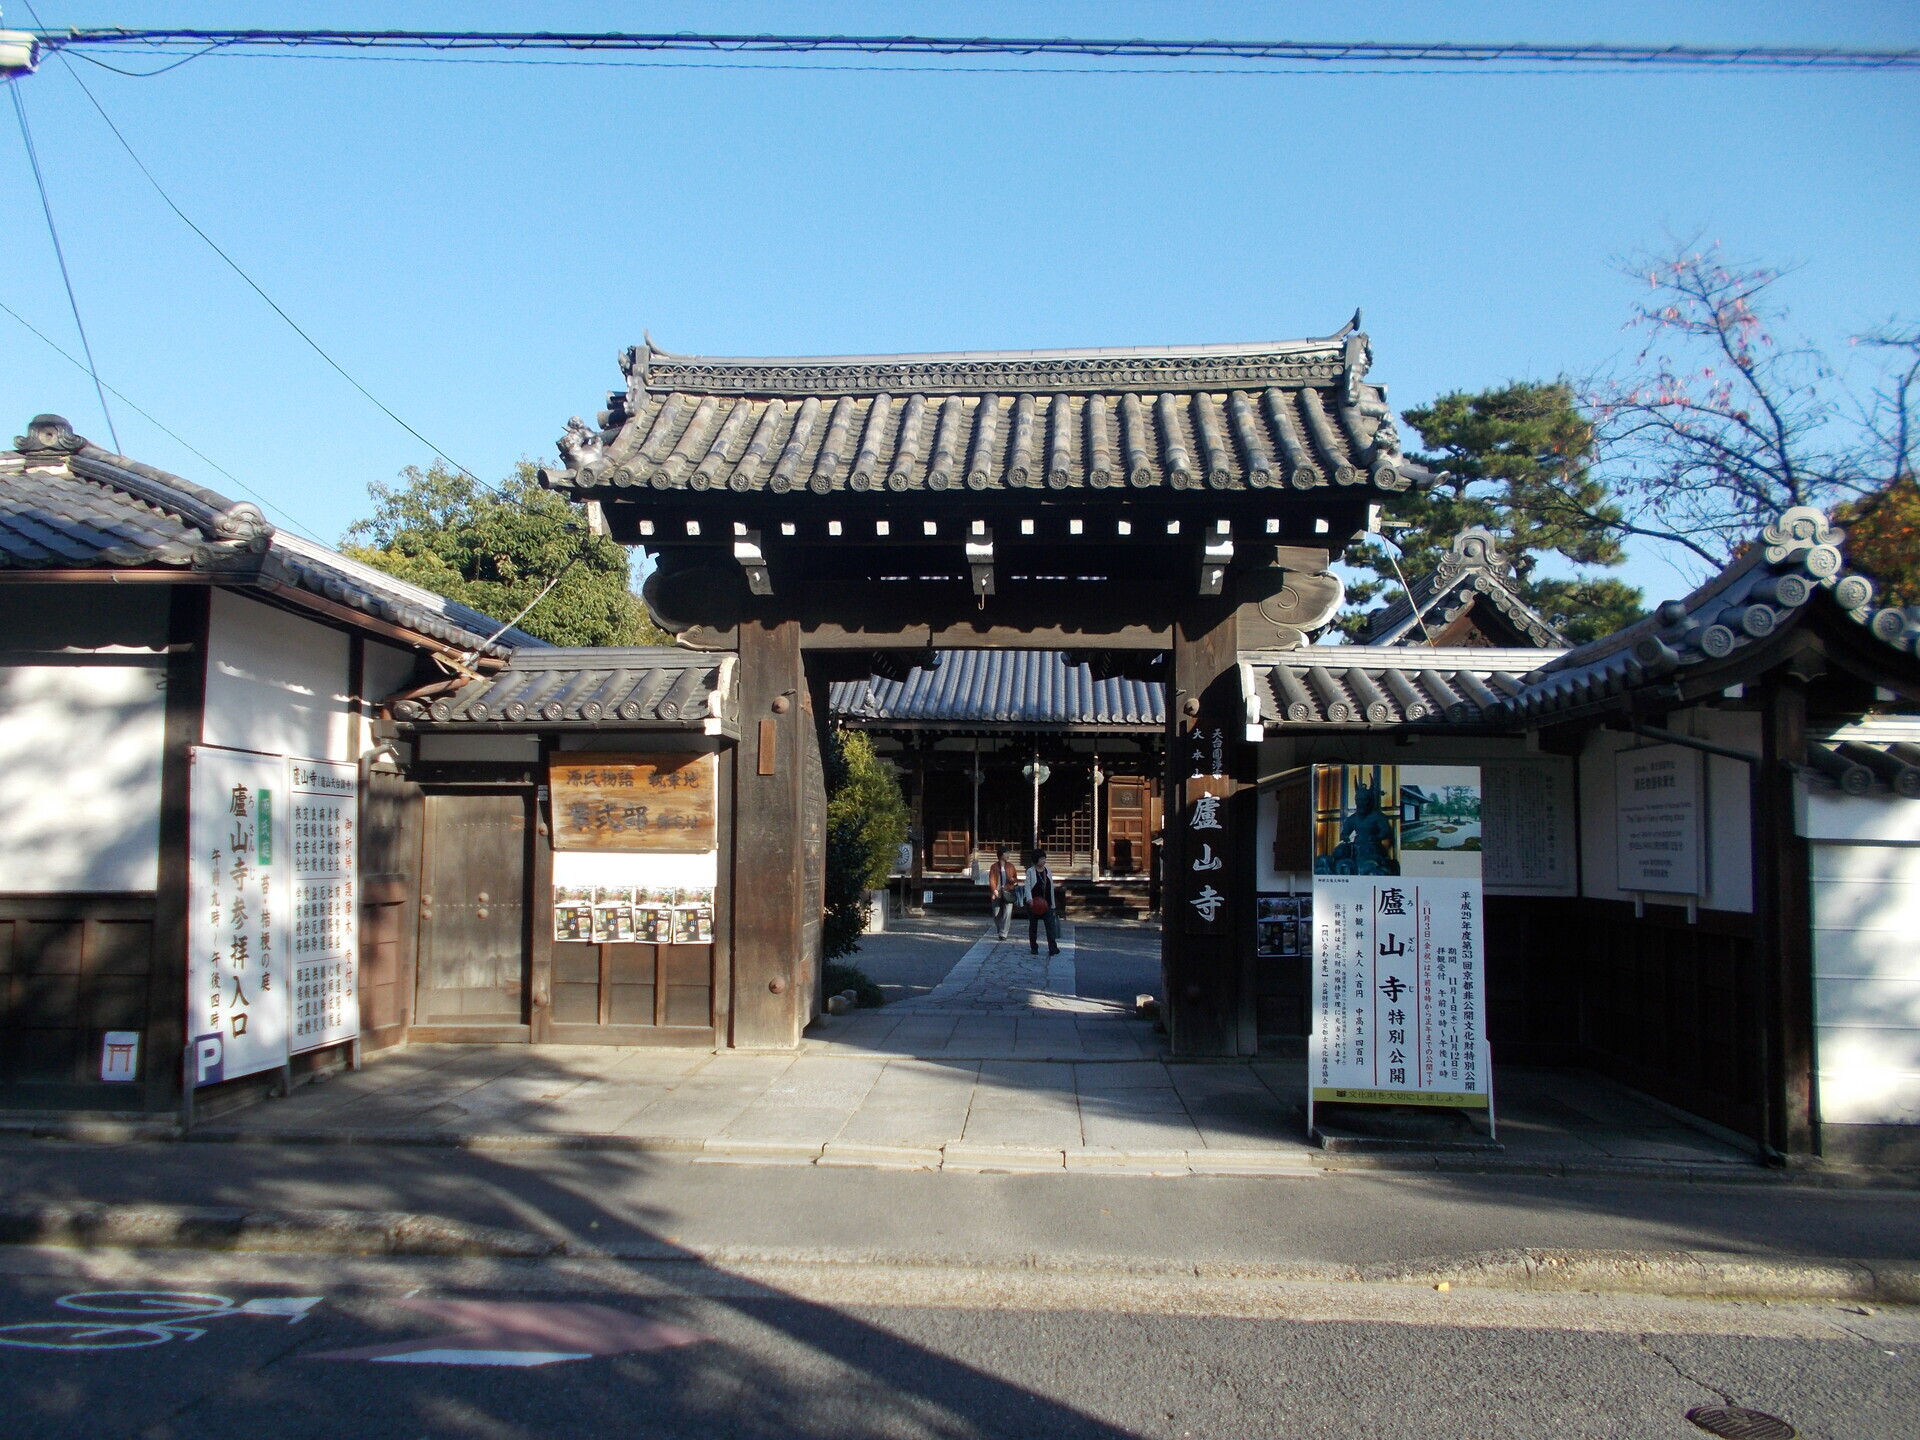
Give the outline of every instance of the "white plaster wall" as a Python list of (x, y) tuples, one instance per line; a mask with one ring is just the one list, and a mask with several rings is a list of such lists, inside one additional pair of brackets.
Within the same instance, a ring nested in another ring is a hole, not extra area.
[(231, 748), (336, 761), (353, 761), (348, 666), (349, 639), (345, 633), (217, 588), (213, 590), (202, 742)]
[[(1810, 845), (1814, 919), (1815, 1035), (1819, 1113), (1824, 1123), (1920, 1125), (1920, 946), (1920, 846), (1816, 842)], [(1867, 808), (1876, 802), (1865, 797), (1849, 802)]]
[(368, 640), (364, 647), (363, 691), (371, 714), (372, 707), (406, 687), (414, 672), (416, 660), (414, 652)]
[[(1710, 755), (1705, 766), (1705, 891), (1699, 898), (1700, 908), (1737, 912), (1751, 912), (1752, 840), (1748, 766), (1742, 762)], [(1634, 897), (1617, 887), (1614, 755), (1625, 748), (1654, 743), (1625, 732), (1591, 731), (1579, 757), (1578, 780), (1581, 833), (1582, 893), (1592, 898), (1628, 900)], [(1760, 716), (1745, 712), (1698, 709), (1677, 714), (1667, 728), (1728, 748), (1757, 753), (1761, 743)], [(1675, 903), (1675, 897), (1657, 898), (1659, 903)]]
[(157, 883), (160, 776), (164, 729), (164, 672), (158, 659), (146, 663), (0, 666), (0, 892), (109, 892), (154, 890)]

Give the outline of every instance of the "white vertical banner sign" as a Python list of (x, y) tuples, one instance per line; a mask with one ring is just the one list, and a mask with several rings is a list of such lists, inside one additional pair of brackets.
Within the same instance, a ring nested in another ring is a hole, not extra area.
[(1492, 1108), (1490, 1058), (1485, 1025), (1479, 769), (1469, 766), (1319, 765), (1313, 768), (1313, 1027), (1309, 1050), (1310, 1096), (1313, 1103), (1404, 1104), (1486, 1109)]
[(284, 757), (196, 745), (191, 750), (189, 849), (188, 1008), (191, 1080), (196, 1087), (284, 1066), (288, 1055), (287, 887), (283, 881), (287, 771)]
[(287, 761), (290, 796), (287, 849), (291, 887), (291, 1053), (299, 1053), (357, 1038), (360, 1030), (358, 928), (359, 772), (355, 764), (297, 759)]

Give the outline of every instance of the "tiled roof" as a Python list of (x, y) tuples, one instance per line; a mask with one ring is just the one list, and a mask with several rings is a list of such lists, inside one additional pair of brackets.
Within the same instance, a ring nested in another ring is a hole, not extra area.
[(1809, 762), (1814, 772), (1841, 793), (1857, 796), (1880, 794), (1920, 800), (1920, 745), (1904, 741), (1871, 742), (1855, 739), (1835, 739), (1831, 744), (1814, 743), (1809, 745)]
[(874, 677), (832, 684), (829, 706), (834, 717), (857, 724), (880, 725), (889, 722), (971, 725), (1163, 727), (1166, 721), (1165, 688), (1161, 682), (1119, 678), (1096, 679), (1086, 663), (1070, 664), (1063, 651), (967, 650), (941, 652), (935, 668), (914, 667), (902, 681)]
[(676, 356), (643, 344), (621, 357), (628, 387), (612, 395), (597, 428), (574, 418), (559, 443), (566, 467), (541, 471), (550, 486), (613, 495), (634, 489), (803, 493), (1049, 490), (1078, 489), (1209, 491), (1343, 486), (1398, 492), (1426, 473), (1403, 456), (1383, 391), (1362, 380), (1371, 357), (1367, 339), (1350, 326), (1330, 338), (1277, 344), (777, 359)]
[(548, 648), (517, 652), (499, 672), (428, 697), (392, 699), (386, 706), (395, 720), (527, 729), (563, 726), (702, 728), (720, 734), (731, 713), (729, 700), (736, 661), (732, 654), (706, 654), (669, 648)]
[(45, 570), (159, 566), (190, 569), (237, 586), (292, 586), (446, 644), (501, 658), (519, 647), (542, 647), (547, 642), (510, 628), (491, 645), (481, 644), (501, 629), (501, 622), (415, 585), (397, 579), (322, 546), (276, 530), (257, 508), (96, 446), (76, 434), (61, 416), (37, 415), (11, 452), (0, 452), (0, 568)]
[(1502, 703), (1502, 720), (1528, 722), (1608, 705), (1642, 684), (1676, 679), (1693, 670), (1738, 669), (1741, 656), (1795, 625), (1814, 603), (1831, 604), (1886, 644), (1912, 655), (1920, 638), (1920, 609), (1873, 608), (1874, 587), (1866, 577), (1846, 572), (1841, 533), (1817, 509), (1797, 506), (1787, 511), (1721, 573), (1683, 599), (1664, 602), (1649, 617), (1613, 635), (1568, 652), (1542, 667), (1522, 690)]
[(1511, 564), (1498, 550), (1496, 537), (1483, 527), (1473, 527), (1457, 536), (1432, 573), (1412, 583), (1411, 590), (1373, 615), (1366, 642), (1374, 646), (1419, 643), (1425, 635), (1443, 630), (1480, 599), (1494, 607), (1517, 632), (1542, 648), (1566, 648), (1566, 638), (1524, 600), (1515, 585)]
[(1312, 645), (1293, 650), (1242, 653), (1240, 660), (1243, 692), (1249, 701), (1248, 724), (1261, 726), (1269, 736), (1291, 728), (1406, 726), (1485, 726), (1502, 720), (1501, 703), (1524, 688), (1528, 674), (1557, 652), (1523, 649), (1333, 646)]

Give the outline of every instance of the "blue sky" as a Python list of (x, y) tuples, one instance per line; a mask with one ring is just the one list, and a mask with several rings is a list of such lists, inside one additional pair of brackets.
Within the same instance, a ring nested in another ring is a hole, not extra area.
[[(1800, 267), (1782, 287), (1801, 326), (1842, 353), (1849, 333), (1920, 308), (1920, 75), (1755, 73), (1113, 75), (1019, 61), (988, 62), (1039, 73), (481, 64), (210, 58), (150, 80), (80, 70), (171, 195), (366, 386), (461, 464), (494, 478), (522, 455), (545, 457), (569, 414), (592, 414), (618, 379), (614, 354), (648, 329), (666, 349), (724, 354), (869, 352), (1294, 338), (1334, 330), (1360, 305), (1396, 406), (1515, 378), (1590, 374), (1633, 353), (1622, 323), (1639, 292), (1611, 267), (1616, 257), (1700, 230), (1737, 254)], [(366, 506), (366, 487), (429, 453), (331, 372), (163, 207), (55, 60), (23, 89), (101, 375), (305, 529), (330, 543)], [(1349, 4), (1334, 10), (1228, 3), (1136, 4), (98, 4), (34, 0), (46, 24), (798, 31), (1889, 45), (1920, 45), (1920, 6), (1906, 4)], [(0, 111), (0, 298), (72, 352), (78, 347), (9, 106)], [(52, 409), (107, 440), (89, 380), (0, 313), (0, 426)], [(124, 406), (114, 416), (127, 452), (222, 490), (237, 487)], [(1684, 584), (1653, 552), (1638, 552), (1626, 575), (1658, 599)], [(31, 24), (20, 0), (0, 0), (7, 25)]]

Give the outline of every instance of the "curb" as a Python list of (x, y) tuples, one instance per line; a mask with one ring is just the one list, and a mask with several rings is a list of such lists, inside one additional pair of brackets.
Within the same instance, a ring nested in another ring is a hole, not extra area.
[(77, 1202), (0, 1207), (0, 1244), (83, 1248), (131, 1248), (313, 1253), (344, 1255), (446, 1256), (505, 1258), (543, 1258), (566, 1254), (565, 1242), (521, 1232), (410, 1213), (329, 1209), (249, 1210), (234, 1208), (108, 1204)]
[(531, 1135), (446, 1131), (256, 1130), (211, 1126), (191, 1133), (193, 1142), (236, 1145), (291, 1144), (428, 1147), (504, 1151), (587, 1151), (679, 1153), (701, 1163), (984, 1172), (1029, 1171), (1175, 1176), (1210, 1174), (1312, 1178), (1324, 1172), (1313, 1153), (1294, 1149), (1173, 1150), (1129, 1151), (1089, 1148), (1040, 1148), (952, 1142), (940, 1147), (869, 1143), (604, 1135)]
[(411, 1129), (248, 1128), (207, 1124), (183, 1136), (176, 1121), (69, 1120), (0, 1121), (0, 1136), (108, 1145), (186, 1140), (209, 1144), (442, 1148), (481, 1151), (654, 1153), (687, 1155), (699, 1163), (814, 1165), (823, 1168), (860, 1168), (988, 1173), (1030, 1172), (1152, 1176), (1210, 1175), (1301, 1178), (1379, 1174), (1473, 1175), (1590, 1180), (1655, 1180), (1681, 1184), (1784, 1185), (1826, 1189), (1920, 1189), (1920, 1171), (1910, 1168), (1850, 1167), (1822, 1164), (1769, 1168), (1750, 1161), (1700, 1161), (1593, 1157), (1522, 1157), (1479, 1152), (1357, 1153), (1302, 1149), (1166, 1150), (1039, 1149), (955, 1141), (939, 1146), (599, 1134), (537, 1134)]
[(965, 1269), (1034, 1273), (1152, 1276), (1217, 1281), (1395, 1284), (1408, 1286), (1647, 1295), (1690, 1299), (1836, 1301), (1920, 1305), (1920, 1261), (1745, 1257), (1720, 1252), (1518, 1248), (1362, 1266), (1312, 1261), (1245, 1264), (1031, 1254), (982, 1256), (776, 1247), (697, 1246), (648, 1240), (604, 1246), (413, 1213), (330, 1209), (271, 1210), (73, 1202), (0, 1207), (0, 1244), (77, 1249), (130, 1249), (357, 1256), (486, 1258), (512, 1260), (579, 1259), (635, 1264), (873, 1266), (951, 1271)]
[(171, 1141), (183, 1138), (180, 1125), (176, 1120), (156, 1118), (128, 1119), (37, 1118), (32, 1119), (0, 1118), (0, 1136), (39, 1139), (49, 1139), (101, 1144), (121, 1144), (154, 1141)]
[(1547, 1292), (1622, 1292), (1690, 1298), (1858, 1300), (1897, 1304), (1920, 1304), (1920, 1262), (1891, 1260), (1738, 1257), (1719, 1252), (1544, 1249), (1510, 1249), (1456, 1257), (1440, 1257), (1362, 1269), (1360, 1279), (1379, 1282), (1529, 1290)]

